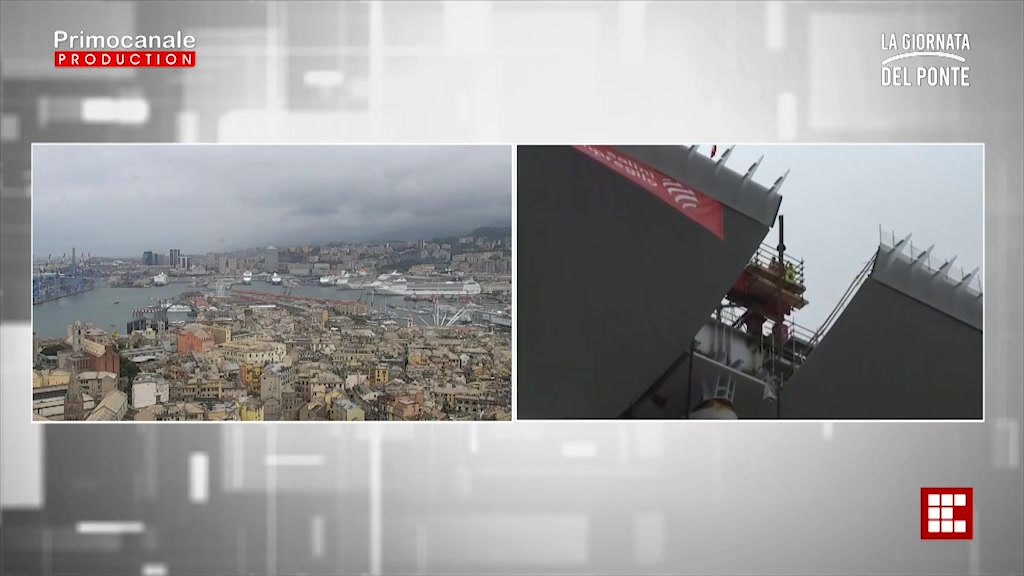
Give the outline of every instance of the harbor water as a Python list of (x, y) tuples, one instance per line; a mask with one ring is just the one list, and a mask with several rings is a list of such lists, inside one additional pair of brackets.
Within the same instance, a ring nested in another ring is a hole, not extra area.
[[(192, 287), (188, 284), (178, 283), (144, 288), (121, 288), (103, 287), (80, 294), (38, 304), (33, 307), (33, 329), (36, 336), (43, 339), (67, 335), (67, 326), (78, 320), (108, 331), (124, 332), (128, 322), (133, 319), (132, 312), (136, 309), (157, 305), (159, 300), (172, 299), (184, 292), (197, 291), (213, 294), (212, 290)], [(371, 295), (360, 290), (340, 290), (333, 286), (306, 285), (287, 288), (255, 280), (251, 285), (234, 284), (234, 288), (283, 295), (286, 291), (293, 296), (304, 296), (329, 299), (371, 302)], [(380, 310), (385, 307), (399, 317), (407, 317), (411, 314), (401, 309), (430, 307), (428, 303), (417, 303), (405, 301), (403, 296), (386, 295), (372, 294), (373, 309)], [(189, 320), (187, 313), (168, 313), (168, 320)]]

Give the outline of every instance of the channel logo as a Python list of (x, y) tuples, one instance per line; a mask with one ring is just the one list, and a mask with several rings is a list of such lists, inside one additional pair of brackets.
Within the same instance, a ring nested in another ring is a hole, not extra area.
[(973, 488), (921, 488), (921, 540), (973, 540), (974, 503)]

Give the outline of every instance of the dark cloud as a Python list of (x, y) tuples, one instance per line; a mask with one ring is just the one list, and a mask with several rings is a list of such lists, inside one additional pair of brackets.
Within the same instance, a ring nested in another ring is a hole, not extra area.
[(323, 241), (355, 241), (380, 238), (415, 239), (426, 233), (443, 234), (461, 233), (482, 225), (511, 225), (511, 148), (504, 146), (366, 146), (46, 145), (33, 148), (34, 241), (36, 254), (68, 252), (73, 245), (84, 253), (126, 256), (140, 254), (143, 250), (165, 251), (171, 247), (198, 253), (256, 246)]

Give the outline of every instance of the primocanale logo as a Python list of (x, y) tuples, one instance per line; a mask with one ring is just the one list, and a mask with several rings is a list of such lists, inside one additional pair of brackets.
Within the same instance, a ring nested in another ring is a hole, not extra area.
[(162, 35), (88, 35), (83, 32), (76, 34), (70, 34), (62, 30), (54, 31), (55, 67), (195, 67), (195, 37), (178, 31), (174, 34)]
[(966, 59), (962, 54), (970, 51), (969, 35), (965, 33), (919, 33), (891, 34), (882, 33), (881, 38), (881, 49), (886, 56), (881, 63), (881, 86), (886, 87), (903, 87), (918, 86), (941, 87), (969, 87), (969, 68), (966, 64)]

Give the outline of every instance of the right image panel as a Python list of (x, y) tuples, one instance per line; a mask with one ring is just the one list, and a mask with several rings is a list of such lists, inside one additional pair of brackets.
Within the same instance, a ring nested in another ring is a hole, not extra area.
[(984, 147), (978, 144), (739, 145), (609, 145), (519, 146), (517, 154), (516, 377), (518, 419), (980, 420), (984, 417), (983, 322)]

